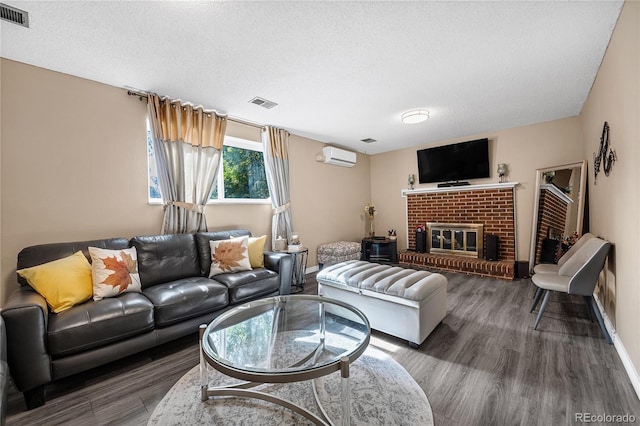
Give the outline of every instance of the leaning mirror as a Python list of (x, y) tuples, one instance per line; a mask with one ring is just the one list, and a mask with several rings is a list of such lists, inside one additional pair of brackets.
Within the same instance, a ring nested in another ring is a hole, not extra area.
[(569, 238), (576, 233), (581, 236), (584, 230), (584, 210), (586, 190), (586, 161), (550, 167), (537, 170), (535, 191), (529, 264), (531, 271), (537, 263), (556, 263), (558, 242)]

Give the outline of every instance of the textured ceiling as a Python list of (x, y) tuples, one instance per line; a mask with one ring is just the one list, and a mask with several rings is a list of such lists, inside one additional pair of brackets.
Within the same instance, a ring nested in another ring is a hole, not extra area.
[[(578, 115), (589, 92), (622, 6), (622, 1), (517, 2), (513, 1), (435, 2), (322, 2), (161, 2), (21, 1), (3, 0), (7, 4), (30, 12), (30, 29), (2, 22), (0, 56), (120, 87), (132, 87), (188, 101), (253, 122), (284, 127), (294, 134), (372, 154), (458, 137)], [(414, 108), (429, 109), (431, 118), (422, 124), (402, 125), (399, 115)], [(247, 102), (257, 95), (280, 104), (268, 110)], [(370, 145), (359, 141), (367, 137), (378, 140)]]

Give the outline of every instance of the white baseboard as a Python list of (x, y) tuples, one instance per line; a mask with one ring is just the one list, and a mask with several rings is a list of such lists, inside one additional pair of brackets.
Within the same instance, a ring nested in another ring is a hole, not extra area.
[(640, 376), (626, 350), (614, 327), (598, 298), (597, 295), (594, 295), (598, 308), (601, 313), (607, 330), (611, 338), (630, 380), (638, 398), (640, 399)]
[(318, 265), (314, 265), (316, 266), (307, 267), (305, 273), (305, 275), (310, 273), (317, 272), (319, 270), (319, 266)]

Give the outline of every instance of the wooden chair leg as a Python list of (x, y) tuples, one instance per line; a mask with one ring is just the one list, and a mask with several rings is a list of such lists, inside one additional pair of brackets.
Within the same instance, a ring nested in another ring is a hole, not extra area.
[(530, 310), (530, 313), (533, 312), (533, 311), (537, 305), (541, 297), (544, 290), (543, 289), (538, 287), (535, 294), (533, 303)]
[(612, 340), (607, 330), (606, 329), (602, 316), (598, 308), (594, 297), (590, 295), (591, 305), (602, 330), (608, 344), (613, 344)]
[(551, 294), (551, 290), (544, 290), (545, 294), (544, 295), (543, 301), (536, 319), (534, 326), (534, 330), (536, 330), (539, 323), (542, 317), (542, 315), (545, 309)]

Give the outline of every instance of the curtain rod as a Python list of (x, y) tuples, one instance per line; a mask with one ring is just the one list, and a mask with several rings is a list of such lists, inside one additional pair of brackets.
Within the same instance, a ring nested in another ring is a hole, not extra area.
[[(233, 117), (227, 115), (226, 118), (230, 121), (262, 129), (267, 126), (261, 124), (255, 123), (241, 119)], [(148, 99), (147, 93), (143, 92), (139, 92), (131, 90), (127, 90), (127, 94), (130, 96), (134, 96), (138, 97), (140, 101)]]

